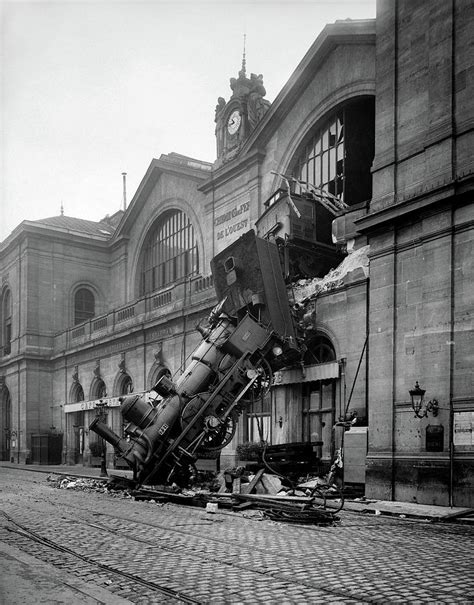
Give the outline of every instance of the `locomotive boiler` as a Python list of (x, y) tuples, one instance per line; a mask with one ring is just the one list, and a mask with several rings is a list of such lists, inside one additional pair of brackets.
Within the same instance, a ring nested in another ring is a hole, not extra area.
[(120, 411), (126, 424), (123, 437), (116, 434), (97, 417), (89, 427), (114, 446), (117, 453), (133, 469), (137, 484), (186, 484), (197, 459), (219, 451), (231, 441), (235, 432), (239, 416), (246, 405), (263, 395), (270, 387), (273, 369), (286, 365), (299, 356), (293, 326), (276, 246), (258, 238), (250, 231), (213, 259), (211, 264), (217, 296), (220, 301), (210, 314), (207, 324), (196, 327), (202, 335), (202, 341), (191, 356), (191, 361), (176, 382), (164, 375), (146, 395), (130, 395), (122, 398)]

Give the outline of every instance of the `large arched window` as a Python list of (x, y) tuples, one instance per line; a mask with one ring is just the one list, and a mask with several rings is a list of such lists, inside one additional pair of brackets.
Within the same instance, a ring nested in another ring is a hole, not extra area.
[[(375, 127), (375, 118), (374, 99), (369, 96), (349, 102), (341, 107), (311, 133), (293, 161), (291, 172), (294, 177), (339, 198), (347, 204), (352, 205), (369, 200), (372, 194), (371, 167), (374, 155)], [(302, 193), (301, 188), (296, 185), (294, 193)]]
[(163, 215), (147, 239), (142, 257), (140, 275), (140, 295), (144, 295), (162, 287), (175, 282), (180, 279), (197, 273), (199, 268), (198, 250), (193, 226), (185, 213), (177, 210)]
[(12, 301), (10, 289), (6, 289), (3, 294), (1, 304), (1, 315), (2, 345), (3, 355), (9, 355), (11, 352), (12, 326)]
[(89, 288), (81, 287), (76, 292), (74, 298), (74, 325), (79, 324), (95, 316), (95, 297)]

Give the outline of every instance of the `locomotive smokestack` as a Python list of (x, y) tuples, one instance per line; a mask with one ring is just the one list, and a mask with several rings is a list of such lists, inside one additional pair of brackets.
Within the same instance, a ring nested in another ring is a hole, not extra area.
[(127, 173), (125, 172), (122, 173), (123, 181), (123, 209), (125, 212), (127, 207), (126, 192), (126, 179)]

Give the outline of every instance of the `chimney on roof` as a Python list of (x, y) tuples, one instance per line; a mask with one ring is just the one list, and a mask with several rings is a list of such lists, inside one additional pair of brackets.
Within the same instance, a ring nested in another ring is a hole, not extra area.
[(122, 172), (123, 182), (123, 210), (126, 211), (127, 204), (126, 195), (126, 178), (127, 174), (126, 172)]

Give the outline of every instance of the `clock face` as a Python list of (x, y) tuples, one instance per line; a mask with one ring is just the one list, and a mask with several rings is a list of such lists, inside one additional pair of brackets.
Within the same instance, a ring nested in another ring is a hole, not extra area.
[(241, 122), (241, 116), (239, 112), (240, 111), (235, 110), (230, 115), (228, 120), (227, 127), (229, 134), (235, 134), (238, 130), (240, 126)]

